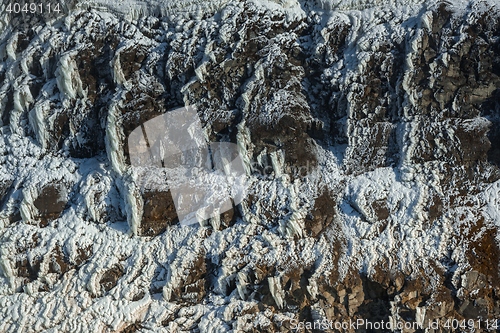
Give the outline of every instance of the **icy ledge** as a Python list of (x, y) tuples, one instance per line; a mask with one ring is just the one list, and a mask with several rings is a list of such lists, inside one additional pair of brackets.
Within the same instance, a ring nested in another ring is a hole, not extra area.
[(123, 16), (129, 20), (135, 20), (142, 16), (167, 16), (171, 14), (184, 13), (188, 13), (201, 16), (206, 13), (215, 12), (231, 0), (211, 0), (207, 1), (199, 0), (92, 0), (88, 1), (82, 0), (76, 4), (76, 9), (85, 9), (92, 8), (100, 11), (109, 12), (119, 16)]
[[(142, 16), (167, 16), (173, 14), (187, 13), (197, 16), (201, 18), (203, 14), (212, 13), (220, 9), (232, 0), (210, 0), (206, 1), (200, 0), (86, 0), (77, 1), (76, 8), (81, 9), (93, 8), (100, 11), (110, 12), (116, 15), (123, 16), (130, 20), (134, 20)], [(281, 7), (284, 9), (292, 9), (299, 10), (305, 7), (313, 8), (316, 7), (325, 10), (340, 10), (344, 11), (355, 10), (362, 10), (375, 7), (401, 7), (429, 3), (427, 4), (435, 3), (437, 0), (326, 0), (252, 0), (250, 1), (274, 9)], [(247, 0), (236, 0), (235, 2), (245, 3)]]

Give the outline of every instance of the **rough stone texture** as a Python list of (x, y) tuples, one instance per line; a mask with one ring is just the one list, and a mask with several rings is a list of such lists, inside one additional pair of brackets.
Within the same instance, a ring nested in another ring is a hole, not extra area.
[(205, 277), (207, 272), (206, 267), (205, 259), (203, 256), (199, 256), (187, 267), (188, 271), (188, 275), (172, 292), (170, 300), (174, 302), (178, 302), (192, 304), (197, 304), (206, 296), (206, 282)]
[(178, 223), (177, 213), (176, 212), (174, 203), (170, 191), (165, 192), (155, 191), (145, 191), (143, 195), (144, 205), (142, 219), (139, 234), (143, 236), (155, 236), (164, 232), (168, 226)]
[(124, 275), (124, 271), (122, 266), (118, 265), (114, 265), (114, 266), (104, 272), (99, 282), (103, 291), (108, 292), (114, 288), (117, 284), (119, 279)]
[[(500, 293), (498, 226), (500, 217), (500, 21), (497, 8), (488, 2), (473, 1), (464, 12), (445, 2), (408, 9), (408, 13), (382, 6), (361, 11), (320, 12), (312, 1), (299, 1), (304, 14), (298, 17), (251, 2), (230, 4), (217, 15), (205, 13), (201, 17), (141, 18), (133, 24), (89, 11), (75, 13), (68, 24), (34, 30), (1, 35), (0, 44), (0, 173), (0, 304), (0, 331), (19, 331), (20, 327), (66, 331), (92, 323), (94, 330), (132, 332), (152, 329), (180, 332), (216, 331), (255, 332), (290, 332), (295, 321), (393, 320), (411, 323), (469, 319), (499, 319)], [(208, 140), (238, 143), (250, 166), (251, 187), (244, 201), (212, 222), (181, 228), (169, 190), (142, 190), (128, 155), (127, 136), (144, 122), (185, 104), (196, 105)], [(20, 208), (37, 208), (39, 224), (21, 220)], [(62, 67), (71, 74), (66, 84), (61, 83)]]
[(0, 181), (0, 209), (3, 209), (3, 207), (5, 203), (8, 199), (8, 194), (10, 189), (11, 191), (12, 187), (12, 183), (14, 182), (7, 180), (3, 180), (5, 181)]
[(308, 236), (314, 237), (318, 237), (333, 221), (336, 215), (336, 209), (335, 205), (336, 201), (331, 194), (326, 191), (319, 195), (315, 200), (314, 207), (306, 218), (305, 221), (305, 229)]
[(67, 203), (66, 190), (63, 186), (65, 185), (56, 184), (54, 185), (48, 185), (42, 189), (41, 193), (37, 197), (34, 202), (34, 206), (38, 209), (39, 215), (40, 220), (42, 225), (46, 226), (50, 220), (54, 220), (61, 216), (61, 214), (65, 208)]

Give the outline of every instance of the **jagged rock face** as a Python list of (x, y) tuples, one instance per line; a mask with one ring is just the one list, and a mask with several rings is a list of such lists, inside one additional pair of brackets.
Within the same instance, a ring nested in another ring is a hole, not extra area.
[(48, 221), (59, 217), (64, 209), (67, 203), (64, 197), (65, 190), (61, 186), (55, 185), (49, 185), (42, 189), (42, 191), (35, 200), (33, 204), (37, 208), (42, 224), (46, 226)]
[(144, 200), (144, 207), (139, 234), (143, 236), (155, 236), (164, 232), (168, 226), (175, 224), (178, 220), (173, 199), (169, 191), (165, 192), (155, 191), (146, 191), (143, 196)]
[[(65, 20), (48, 24), (41, 22), (27, 30), (4, 30), (0, 36), (0, 296), (1, 312), (0, 331), (30, 330), (85, 331), (90, 324), (93, 330), (130, 332), (143, 330), (269, 332), (291, 332), (298, 322), (368, 320), (429, 323), (451, 319), (496, 319), (500, 314), (498, 225), (500, 218), (500, 22), (497, 3), (474, 1), (466, 7), (444, 3), (408, 3), (398, 7), (349, 2), (330, 12), (328, 4), (305, 1), (274, 4), (234, 1), (197, 14), (172, 12), (164, 17), (139, 16), (131, 23), (112, 13), (95, 10), (73, 11)], [(141, 181), (141, 169), (131, 166), (127, 138), (134, 129), (149, 120), (185, 104), (196, 105), (208, 141), (235, 142), (249, 168), (250, 186), (245, 200), (231, 210), (195, 226), (180, 226), (169, 188), (147, 189)]]

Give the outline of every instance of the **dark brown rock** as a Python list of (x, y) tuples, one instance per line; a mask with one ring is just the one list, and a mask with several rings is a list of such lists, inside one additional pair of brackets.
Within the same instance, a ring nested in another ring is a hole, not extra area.
[(307, 215), (305, 223), (305, 230), (307, 235), (312, 237), (316, 237), (321, 234), (322, 231), (330, 225), (335, 217), (336, 213), (336, 201), (333, 197), (332, 194), (327, 191), (325, 191), (316, 198), (312, 211)]
[(38, 218), (40, 219), (42, 226), (46, 226), (48, 222), (59, 218), (66, 206), (68, 198), (67, 197), (67, 190), (64, 184), (49, 184), (43, 188), (41, 192), (35, 200), (34, 203), (35, 206), (38, 210), (39, 214)]
[(30, 259), (29, 261), (27, 258), (22, 258), (16, 261), (15, 265), (17, 272), (17, 276), (24, 278), (26, 282), (30, 282), (35, 280), (38, 278), (40, 270), (40, 265), (43, 259), (39, 256)]
[[(486, 224), (484, 218), (480, 217), (476, 223), (468, 228), (464, 226), (462, 235), (464, 240), (471, 240), (469, 244), (469, 248), (466, 254), (468, 260), (473, 269), (485, 275), (487, 278), (491, 286), (500, 287), (500, 278), (499, 274), (498, 263), (500, 260), (500, 250), (496, 239), (498, 231), (495, 227)], [(473, 235), (477, 235), (480, 234), (481, 238), (477, 241), (473, 241)]]
[(134, 333), (140, 330), (145, 327), (139, 322), (136, 322), (129, 325), (119, 332), (122, 333)]
[(91, 246), (82, 246), (78, 247), (76, 251), (77, 251), (75, 258), (72, 263), (74, 266), (79, 267), (89, 260), (88, 259), (93, 255), (93, 247)]
[[(350, 37), (356, 35), (361, 42), (371, 30), (356, 30), (347, 19), (325, 20), (321, 14), (304, 7), (307, 17), (296, 22), (277, 13), (263, 13), (252, 3), (243, 3), (243, 10), (226, 22), (233, 34), (217, 27), (217, 20), (201, 29), (193, 29), (192, 22), (181, 23), (166, 34), (157, 18), (152, 29), (143, 21), (137, 29), (166, 45), (165, 54), (154, 54), (161, 59), (156, 62), (148, 54), (153, 50), (130, 42), (123, 32), (135, 27), (128, 23), (100, 31), (91, 25), (92, 14), (83, 11), (73, 23), (86, 22), (91, 33), (74, 58), (87, 100), (76, 99), (63, 106), (59, 91), (47, 84), (57, 66), (59, 53), (75, 51), (72, 38), (59, 49), (35, 53), (27, 64), (30, 75), (28, 86), (36, 102), (50, 95), (47, 151), (64, 156), (87, 158), (105, 152), (104, 131), (111, 101), (124, 89), (117, 122), (127, 160), (126, 136), (140, 124), (186, 102), (199, 105), (199, 115), (211, 141), (235, 141), (242, 120), (250, 132), (249, 156), (271, 166), (271, 153), (283, 153), (285, 160), (283, 171), (297, 181), (317, 166), (316, 149), (332, 150), (346, 178), (384, 167), (392, 167), (399, 184), (409, 185), (400, 166), (411, 169), (412, 181), (429, 187), (420, 193), (414, 208), (404, 207), (382, 196), (365, 199), (359, 222), (371, 224), (369, 239), (390, 227), (396, 241), (401, 234), (395, 209), (417, 216), (425, 234), (427, 227), (436, 227), (452, 218), (456, 232), (438, 262), (428, 257), (411, 263), (412, 272), (401, 270), (397, 247), (381, 249), (396, 253), (380, 259), (377, 266), (362, 274), (354, 264), (343, 278), (339, 261), (346, 247), (334, 220), (339, 217), (335, 194), (320, 190), (304, 225), (305, 236), (332, 241), (331, 253), (319, 253), (317, 263), (287, 262), (284, 268), (271, 262), (249, 262), (247, 253), (239, 252), (222, 296), (237, 297), (235, 273), (242, 272), (249, 280), (242, 298), (257, 303), (237, 314), (258, 322), (246, 331), (265, 332), (291, 331), (290, 324), (262, 320), (262, 313), (276, 319), (283, 313), (308, 322), (320, 317), (341, 321), (360, 318), (386, 321), (394, 309), (408, 323), (425, 311), (425, 321), (450, 318), (498, 318), (500, 307), (498, 228), (480, 215), (488, 201), (478, 194), (490, 183), (500, 179), (500, 47), (498, 14), (493, 9), (455, 15), (453, 6), (444, 2), (428, 9), (433, 19), (416, 24), (425, 13), (404, 22), (404, 30), (391, 29), (394, 17), (373, 12), (377, 43), (353, 43)], [(70, 255), (63, 246), (39, 251), (39, 240), (28, 240), (17, 248), (13, 261), (16, 275), (25, 284), (38, 279), (42, 268), (59, 277), (83, 265), (93, 254), (93, 247), (83, 245)], [(180, 306), (200, 304), (209, 293), (216, 293), (215, 283), (224, 273), (225, 253), (212, 259), (200, 254), (182, 273), (186, 278), (172, 293), (172, 300)], [(178, 221), (170, 192), (150, 191), (143, 193), (144, 208), (139, 235), (156, 236)], [(260, 212), (257, 226), (275, 233), (277, 224), (290, 214), (289, 203), (271, 202), (262, 210), (259, 193), (251, 193), (244, 203), (251, 212)], [(59, 217), (65, 208), (65, 200), (59, 200), (64, 184), (49, 184), (35, 201), (43, 225)], [(106, 271), (100, 280), (104, 293), (115, 287), (126, 269), (117, 264)], [(2, 126), (10, 125), (15, 89), (7, 86), (2, 104)], [(33, 29), (13, 36), (17, 56), (34, 42)], [(285, 302), (278, 305), (270, 293), (269, 278), (279, 278)], [(131, 90), (115, 81), (110, 64), (118, 58)], [(12, 183), (0, 183), (0, 207), (3, 196), (17, 206)], [(239, 212), (234, 208), (220, 215), (222, 228), (232, 227)], [(326, 258), (333, 262), (327, 273), (314, 265)], [(451, 257), (456, 245), (465, 250), (458, 264)], [(142, 323), (128, 325), (123, 332), (142, 330)], [(286, 240), (290, 245), (303, 246), (298, 237)], [(6, 61), (0, 69), (0, 82), (6, 78)], [(131, 297), (135, 302), (146, 295), (141, 292)], [(23, 124), (27, 116), (25, 112), (15, 121)], [(152, 283), (151, 292), (159, 292), (162, 287)], [(199, 330), (198, 321), (185, 330)], [(273, 175), (274, 170), (267, 168), (263, 178)], [(42, 53), (49, 57), (45, 64), (40, 63)], [(31, 136), (33, 131), (28, 127), (20, 129)], [(164, 323), (179, 317), (175, 312)], [(209, 57), (204, 51), (211, 40)], [(351, 45), (364, 52), (355, 52)]]
[(124, 75), (125, 79), (129, 80), (133, 74), (141, 68), (142, 63), (146, 57), (148, 51), (144, 47), (138, 46), (134, 46), (123, 50), (120, 54), (120, 62), (122, 65), (122, 71)]
[(207, 280), (206, 282), (207, 267), (204, 254), (200, 254), (189, 266), (189, 274), (179, 286), (172, 291), (171, 301), (190, 304), (198, 304), (206, 295), (206, 289)]
[(154, 191), (148, 190), (143, 193), (144, 206), (143, 210), (143, 214), (140, 227), (139, 228), (139, 235), (144, 236), (155, 236), (164, 232), (168, 226), (178, 223), (178, 218), (173, 199), (170, 191), (163, 192), (161, 191)]
[(3, 180), (1, 181), (0, 182), (0, 209), (1, 209), (4, 203), (8, 198), (8, 196), (7, 195), (12, 186), (13, 182), (12, 180)]
[(231, 200), (232, 204), (232, 208), (229, 210), (221, 214), (220, 215), (221, 227), (224, 229), (233, 226), (236, 221), (239, 214), (238, 213), (237, 207), (234, 206), (234, 204), (233, 200)]
[(107, 292), (114, 288), (117, 284), (119, 279), (124, 275), (124, 271), (122, 266), (119, 264), (117, 264), (112, 267), (106, 271), (104, 273), (101, 278), (99, 282), (101, 286), (101, 289), (105, 292)]
[(385, 200), (381, 200), (377, 201), (372, 202), (372, 208), (378, 220), (383, 220), (387, 219), (390, 215), (390, 211)]

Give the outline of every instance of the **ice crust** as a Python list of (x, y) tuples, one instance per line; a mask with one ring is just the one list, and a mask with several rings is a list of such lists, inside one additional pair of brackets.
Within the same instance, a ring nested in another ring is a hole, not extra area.
[[(343, 277), (352, 267), (369, 273), (381, 260), (398, 257), (400, 269), (411, 270), (414, 263), (444, 256), (453, 226), (451, 219), (428, 226), (424, 225), (421, 206), (424, 193), (430, 186), (439, 189), (437, 180), (422, 179), (409, 158), (418, 142), (413, 142), (415, 128), (409, 123), (401, 128), (401, 138), (410, 141), (402, 155), (402, 172), (388, 167), (358, 175), (345, 175), (337, 151), (318, 148), (318, 167), (306, 182), (293, 182), (283, 171), (283, 156), (272, 154), (272, 165), (276, 178), (268, 182), (255, 182), (253, 194), (264, 202), (289, 207), (290, 213), (275, 230), (269, 230), (262, 225), (263, 204), (255, 212), (242, 204), (243, 217), (233, 227), (207, 235), (203, 226), (173, 226), (160, 236), (150, 239), (136, 236), (141, 220), (143, 204), (134, 172), (126, 165), (122, 147), (125, 138), (119, 119), (119, 109), (126, 92), (134, 88), (125, 80), (119, 51), (113, 61), (113, 77), (118, 88), (106, 113), (106, 155), (84, 160), (45, 152), (49, 147), (47, 130), (54, 126), (49, 104), (54, 94), (60, 94), (63, 105), (87, 97), (72, 59), (75, 53), (64, 53), (59, 59), (54, 77), (50, 78), (48, 61), (42, 63), (44, 75), (49, 80), (35, 105), (29, 89), (30, 74), (24, 69), (33, 61), (33, 55), (37, 48), (48, 56), (55, 43), (63, 43), (63, 32), (49, 25), (41, 29), (37, 43), (21, 54), (16, 54), (17, 36), (8, 36), (7, 19), (0, 18), (0, 56), (6, 55), (7, 84), (0, 88), (0, 99), (4, 99), (11, 86), (15, 91), (10, 123), (0, 128), (0, 180), (15, 174), (15, 181), (26, 180), (25, 186), (10, 197), (0, 222), (0, 332), (14, 332), (27, 327), (29, 332), (88, 332), (90, 326), (94, 332), (118, 331), (137, 321), (151, 323), (147, 331), (162, 332), (161, 322), (176, 312), (185, 319), (183, 324), (172, 321), (167, 328), (169, 332), (187, 332), (190, 323), (198, 321), (202, 332), (233, 332), (227, 323), (232, 321), (237, 328), (241, 323), (234, 316), (234, 309), (254, 306), (256, 301), (245, 301), (247, 278), (245, 272), (238, 271), (239, 253), (247, 253), (249, 266), (261, 263), (281, 267), (316, 265), (316, 273), (310, 278), (309, 293), (316, 296), (315, 279), (335, 268)], [(429, 27), (431, 18), (427, 13), (418, 15), (423, 6), (432, 6), (432, 1), (323, 1), (305, 3), (326, 10), (325, 25), (347, 20), (353, 27), (347, 44), (352, 56), (346, 60), (346, 75), (339, 79), (344, 86), (354, 83), (357, 71), (365, 65), (364, 55), (388, 32), (374, 23), (371, 27), (374, 11), (383, 6), (393, 13), (395, 27), (402, 21), (415, 18), (414, 26)], [(79, 3), (74, 11), (91, 7), (97, 24), (118, 24), (120, 15), (133, 21), (144, 15), (189, 13), (195, 22), (203, 15), (228, 5), (229, 1), (129, 1), (94, 0)], [(57, 274), (48, 273), (47, 260), (42, 261), (40, 276), (53, 289), (40, 293), (41, 282), (36, 281), (22, 288), (22, 280), (13, 273), (13, 257), (16, 243), (32, 239), (36, 233), (41, 241), (29, 256), (47, 258), (56, 247), (62, 248), (74, 259), (80, 247), (93, 246), (93, 257), (78, 270), (70, 270), (59, 282)], [(9, 225), (6, 216), (19, 205), (22, 221), (30, 221), (36, 214), (34, 200), (44, 185), (57, 180), (80, 193), (57, 221), (42, 229), (22, 223)], [(201, 254), (223, 265), (215, 287), (215, 294), (208, 303), (183, 307), (171, 301), (173, 292), (187, 278), (188, 270)], [(341, 212), (330, 230), (315, 240), (304, 236), (304, 218), (322, 187), (337, 191), (341, 182), (345, 185)], [(487, 204), (482, 208), (492, 223), (500, 226), (500, 182), (495, 182), (474, 198)], [(378, 235), (369, 201), (386, 199), (394, 215), (388, 227)], [(108, 294), (100, 290), (99, 281), (106, 269), (118, 263), (124, 266), (126, 274)], [(413, 54), (418, 49), (421, 36), (416, 34), (407, 43), (411, 50), (406, 61), (405, 89), (408, 107), (415, 103), (409, 80), (413, 70)], [(246, 122), (238, 124), (237, 144), (245, 165), (249, 165), (252, 141)], [(258, 5), (284, 12), (295, 17), (303, 15), (302, 2), (262, 2)], [(264, 75), (265, 63), (257, 63), (254, 77), (247, 83), (243, 97), (243, 112), (247, 110), (249, 92), (258, 89), (259, 76)], [(336, 264), (330, 259), (335, 238), (340, 232), (346, 236), (346, 255)], [(278, 275), (268, 280), (271, 295), (279, 307), (284, 307), (283, 287)], [(66, 20), (68, 36), (84, 38), (83, 34), (71, 29), (77, 26), (73, 16)], [(202, 82), (207, 73), (201, 63), (194, 75)], [(159, 292), (136, 299), (139, 291), (158, 288)], [(139, 43), (150, 43), (136, 30), (130, 32)], [(466, 10), (465, 1), (454, 3), (458, 15)], [(222, 297), (232, 282), (238, 287), (226, 297)], [(458, 250), (453, 257), (460, 266), (463, 261)], [(281, 103), (290, 96), (277, 96), (276, 103)], [(315, 44), (321, 45), (324, 37), (316, 36)], [(482, 119), (468, 126), (484, 126)], [(36, 140), (27, 135), (28, 128), (35, 133)], [(215, 228), (221, 222), (214, 218), (210, 222)], [(259, 318), (264, 321), (268, 318), (262, 313)], [(238, 3), (226, 10), (236, 10)]]

